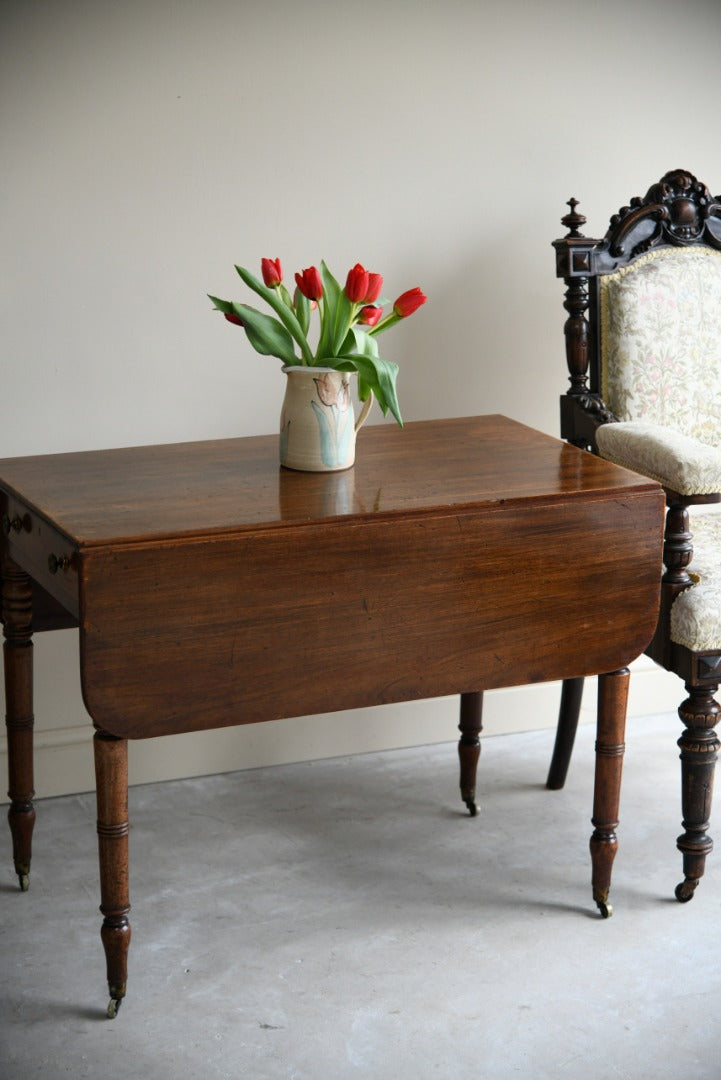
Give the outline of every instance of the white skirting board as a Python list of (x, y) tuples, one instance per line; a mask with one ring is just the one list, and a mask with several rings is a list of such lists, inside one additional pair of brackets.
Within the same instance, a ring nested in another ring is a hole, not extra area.
[[(457, 740), (458, 696), (419, 701), (137, 741), (130, 743), (130, 784), (138, 784), (360, 753)], [(82, 704), (78, 675), (77, 632), (65, 631), (35, 637), (35, 788), (38, 799), (94, 790), (92, 724)], [(560, 683), (544, 683), (487, 692), (484, 704), (484, 737), (554, 726), (557, 718)], [(681, 681), (642, 657), (633, 663), (628, 717), (675, 711), (685, 695)], [(595, 715), (596, 679), (588, 679), (584, 694), (581, 722), (593, 722)], [(0, 768), (7, 778), (7, 751), (2, 739)]]

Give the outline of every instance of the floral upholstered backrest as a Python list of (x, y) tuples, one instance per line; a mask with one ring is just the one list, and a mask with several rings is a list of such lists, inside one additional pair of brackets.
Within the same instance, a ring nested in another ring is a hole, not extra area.
[(600, 278), (601, 360), (601, 395), (619, 420), (642, 420), (663, 424), (709, 444), (721, 445), (721, 253), (705, 248), (664, 247), (640, 257), (633, 264)]

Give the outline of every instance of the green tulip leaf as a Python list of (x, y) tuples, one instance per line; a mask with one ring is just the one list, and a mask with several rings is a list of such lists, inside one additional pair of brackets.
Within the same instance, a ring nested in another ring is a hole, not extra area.
[(303, 363), (308, 364), (312, 363), (312, 356), (306, 335), (294, 312), (273, 289), (268, 288), (244, 267), (236, 265), (235, 269), (246, 285), (264, 300), (276, 313), (284, 326), (300, 347), (303, 357)]
[(293, 311), (294, 306), (293, 301), (289, 292), (285, 285), (281, 283), (278, 287), (277, 291), (286, 307)]
[(372, 390), (384, 415), (390, 411), (400, 426), (403, 426), (397, 396), (396, 384), (399, 365), (376, 356), (365, 356), (358, 353), (335, 358), (331, 365), (339, 370), (356, 370), (359, 375), (359, 388)]
[(271, 355), (277, 357), (287, 364), (294, 365), (298, 363), (291, 335), (279, 321), (245, 304), (232, 303), (231, 309), (242, 321), (247, 338), (255, 350), (264, 355)]
[(367, 384), (360, 373), (358, 375), (358, 395), (361, 402), (365, 402), (368, 398), (372, 391), (371, 386)]
[(348, 334), (339, 355), (346, 355), (346, 353), (358, 354), (369, 357), (378, 357), (378, 342), (363, 329), (355, 324), (350, 330)]
[(322, 314), (321, 330), (316, 355), (318, 362), (323, 358), (332, 358), (338, 351), (333, 345), (335, 329), (336, 314), (340, 297), (340, 286), (324, 262), (321, 262), (321, 277), (323, 285)]
[(225, 314), (233, 314), (234, 310), (232, 302), (226, 301), (208, 294), (215, 308)]
[(323, 286), (323, 316), (321, 333), (316, 354), (318, 364), (329, 358), (338, 357), (350, 325), (353, 307), (345, 292), (328, 268), (326, 264), (321, 262), (321, 275)]
[(334, 308), (337, 304), (341, 293), (341, 286), (328, 267), (324, 260), (321, 263), (321, 276), (324, 292), (324, 300), (327, 296), (331, 301)]

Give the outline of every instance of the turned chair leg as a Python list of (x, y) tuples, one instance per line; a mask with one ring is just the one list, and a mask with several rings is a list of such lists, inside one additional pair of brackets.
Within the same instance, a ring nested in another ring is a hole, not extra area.
[(584, 679), (580, 677), (563, 680), (557, 730), (553, 753), (546, 784), (547, 789), (556, 790), (564, 787), (574, 744), (579, 717), (584, 683)]
[(473, 817), (477, 815), (476, 792), (477, 767), (481, 749), (479, 736), (482, 729), (482, 717), (483, 695), (481, 691), (461, 694), (459, 730), (461, 734), (458, 746), (460, 765), (460, 783), (461, 797)]
[(8, 559), (3, 562), (2, 610), (4, 626), (4, 658), (8, 763), (8, 793), (10, 800), (8, 818), (12, 839), (14, 865), (22, 891), (28, 891), (33, 829), (35, 824), (33, 765), (33, 656), (32, 633), (32, 591), (29, 577)]
[(721, 708), (714, 698), (718, 684), (703, 687), (685, 684), (690, 697), (679, 707), (679, 715), (686, 728), (677, 742), (681, 751), (682, 773), (682, 805), (684, 833), (677, 839), (677, 846), (683, 856), (684, 881), (676, 887), (675, 896), (681, 902), (689, 902), (704, 872), (706, 857), (713, 849), (713, 842), (708, 833), (716, 761), (721, 744), (714, 729), (721, 713)]

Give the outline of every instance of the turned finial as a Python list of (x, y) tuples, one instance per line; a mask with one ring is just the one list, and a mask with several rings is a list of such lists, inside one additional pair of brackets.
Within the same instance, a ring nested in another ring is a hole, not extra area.
[(579, 230), (581, 226), (586, 224), (586, 217), (576, 212), (576, 207), (579, 201), (572, 197), (568, 200), (567, 204), (571, 208), (570, 212), (562, 217), (561, 222), (569, 231), (566, 238), (577, 238), (584, 236)]

